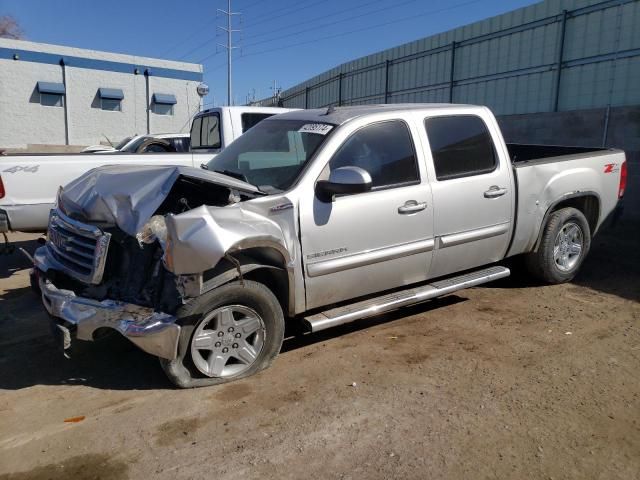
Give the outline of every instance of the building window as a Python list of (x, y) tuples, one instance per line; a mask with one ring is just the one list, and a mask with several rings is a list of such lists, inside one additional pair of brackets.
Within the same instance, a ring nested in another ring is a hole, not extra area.
[(123, 91), (119, 89), (105, 88), (100, 88), (98, 92), (100, 99), (100, 105), (102, 110), (111, 111), (122, 111), (122, 101), (124, 97)]
[(37, 87), (40, 98), (40, 104), (44, 106), (59, 107), (64, 107), (65, 88), (64, 84), (60, 83), (46, 82), (37, 82)]
[(155, 114), (162, 115), (174, 115), (174, 106), (177, 102), (176, 97), (171, 94), (153, 93), (153, 104), (152, 109)]

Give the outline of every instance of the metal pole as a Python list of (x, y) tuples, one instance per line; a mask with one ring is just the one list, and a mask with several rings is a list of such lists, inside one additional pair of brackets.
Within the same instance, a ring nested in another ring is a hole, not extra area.
[(454, 40), (451, 45), (451, 58), (450, 69), (449, 92), (449, 103), (453, 103), (454, 78), (455, 72), (455, 55), (456, 43)]
[(385, 62), (385, 84), (384, 99), (384, 103), (387, 104), (388, 103), (389, 93), (389, 69), (390, 61), (387, 59)]
[(65, 145), (69, 145), (69, 119), (68, 98), (69, 94), (67, 90), (66, 72), (66, 68), (65, 64), (64, 59), (60, 59), (60, 64), (62, 71), (62, 79), (65, 91), (65, 94), (63, 100), (64, 109), (65, 131)]
[(568, 12), (567, 10), (563, 10), (562, 15), (560, 37), (558, 49), (558, 55), (556, 63), (556, 74), (555, 91), (554, 106), (553, 111), (557, 113), (559, 105), (560, 89), (562, 66), (565, 35)]
[(228, 0), (228, 6), (227, 13), (228, 11), (227, 20), (227, 51), (228, 89), (228, 99), (227, 104), (232, 105), (231, 101), (232, 97), (232, 89), (231, 80), (232, 76), (231, 71), (232, 68), (231, 63), (231, 51), (232, 53), (231, 44), (231, 0)]
[(227, 36), (227, 42), (225, 45), (217, 44), (220, 46), (227, 49), (227, 104), (231, 106), (233, 102), (232, 89), (232, 50), (236, 48), (232, 44), (232, 36), (233, 32), (238, 32), (239, 30), (235, 30), (231, 28), (232, 24), (232, 16), (240, 14), (237, 12), (231, 12), (231, 0), (227, 0), (228, 9), (226, 10), (218, 9), (217, 11), (227, 16), (227, 24), (226, 28), (221, 26), (216, 27), (226, 32)]
[(144, 74), (145, 78), (146, 98), (146, 112), (147, 134), (150, 134), (150, 92), (149, 79), (150, 73), (148, 69), (145, 69)]
[(338, 78), (338, 106), (341, 106), (342, 104), (342, 84), (343, 74), (341, 73), (339, 73)]
[(308, 109), (309, 107), (309, 87), (305, 87), (305, 109)]

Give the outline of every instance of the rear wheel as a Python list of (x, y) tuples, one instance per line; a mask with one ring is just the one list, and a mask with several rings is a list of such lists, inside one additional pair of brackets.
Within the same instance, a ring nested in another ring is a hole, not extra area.
[(284, 317), (279, 302), (270, 290), (258, 282), (244, 281), (244, 285), (234, 282), (220, 287), (199, 297), (183, 307), (178, 313), (181, 330), (177, 358), (173, 360), (160, 359), (161, 365), (169, 378), (177, 387), (186, 388), (219, 384), (249, 376), (269, 366), (281, 348), (284, 334)]
[(526, 263), (529, 271), (538, 278), (548, 283), (555, 284), (570, 281), (576, 274), (590, 248), (591, 234), (589, 225), (584, 215), (578, 210), (574, 208), (564, 208), (551, 214), (544, 228), (543, 234), (537, 251), (529, 254), (526, 258)]

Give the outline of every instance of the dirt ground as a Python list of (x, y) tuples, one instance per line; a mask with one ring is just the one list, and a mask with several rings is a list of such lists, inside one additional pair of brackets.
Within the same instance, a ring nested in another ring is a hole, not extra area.
[[(14, 479), (253, 478), (445, 478), (638, 479), (640, 472), (640, 222), (626, 221), (595, 239), (589, 258), (573, 283), (557, 286), (539, 286), (520, 275), (394, 313), (318, 334), (288, 339), (273, 367), (252, 378), (223, 386), (184, 391), (172, 389), (155, 360), (120, 339), (95, 345), (73, 360), (65, 360), (54, 348), (43, 309), (28, 287), (27, 264), (17, 253), (0, 258), (0, 479)], [(33, 236), (14, 236), (21, 246), (34, 249)], [(64, 422), (71, 417), (85, 417), (80, 422)]]

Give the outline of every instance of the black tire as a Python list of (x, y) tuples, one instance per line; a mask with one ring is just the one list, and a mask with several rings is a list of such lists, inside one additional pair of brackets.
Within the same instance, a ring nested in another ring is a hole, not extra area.
[[(529, 272), (538, 279), (550, 284), (556, 284), (568, 282), (574, 278), (590, 248), (591, 240), (591, 233), (589, 225), (583, 213), (575, 208), (567, 207), (551, 213), (546, 224), (537, 250), (525, 256), (525, 263)], [(554, 259), (554, 248), (556, 240), (560, 231), (570, 224), (576, 225), (580, 231), (582, 239), (582, 249), (570, 268), (564, 268)]]
[[(281, 348), (284, 336), (284, 318), (282, 309), (277, 299), (271, 291), (261, 283), (245, 280), (243, 285), (239, 282), (234, 282), (221, 286), (194, 299), (179, 309), (177, 313), (178, 323), (181, 327), (177, 358), (173, 360), (160, 359), (161, 366), (172, 383), (181, 388), (189, 388), (216, 385), (247, 377), (269, 367)], [(218, 308), (232, 305), (237, 305), (249, 308), (260, 316), (264, 324), (265, 333), (262, 347), (255, 360), (248, 369), (236, 375), (223, 377), (210, 377), (201, 372), (196, 366), (191, 355), (191, 342), (194, 333), (207, 314)]]

